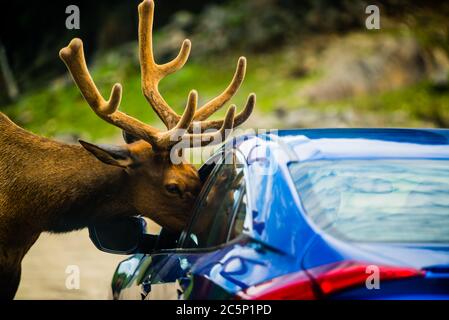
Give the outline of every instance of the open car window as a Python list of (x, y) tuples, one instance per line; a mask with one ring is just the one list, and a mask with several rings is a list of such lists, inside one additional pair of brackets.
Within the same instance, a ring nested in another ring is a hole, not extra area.
[(245, 229), (245, 223), (247, 208), (247, 203), (246, 190), (247, 189), (243, 188), (238, 207), (236, 212), (233, 217), (229, 230), (228, 234), (227, 241), (230, 241), (242, 234)]
[[(206, 182), (200, 195), (195, 209), (193, 218), (183, 244), (183, 248), (204, 248), (216, 246), (225, 243), (231, 236), (231, 226), (241, 222), (236, 222), (236, 213), (240, 208), (239, 206), (244, 194), (245, 187), (243, 169), (243, 165), (238, 163), (235, 156), (231, 161), (225, 157), (223, 161), (217, 165), (211, 173)], [(235, 238), (235, 232), (232, 232), (232, 237)], [(241, 221), (241, 214), (237, 220)]]

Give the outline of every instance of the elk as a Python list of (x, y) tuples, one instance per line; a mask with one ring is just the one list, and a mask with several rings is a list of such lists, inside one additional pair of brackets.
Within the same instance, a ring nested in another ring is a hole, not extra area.
[[(138, 6), (139, 20), (139, 53), (143, 94), (168, 130), (161, 131), (118, 110), (121, 101), (122, 87), (119, 83), (113, 86), (109, 101), (103, 98), (91, 77), (86, 64), (82, 41), (75, 38), (59, 53), (86, 102), (99, 118), (123, 130), (126, 143), (120, 146), (96, 145), (82, 141), (77, 145), (66, 144), (35, 135), (19, 127), (0, 112), (0, 143), (2, 149), (0, 159), (0, 298), (13, 298), (18, 287), (21, 271), (21, 260), (42, 232), (59, 233), (82, 229), (97, 220), (120, 216), (142, 215), (169, 229), (181, 230), (188, 219), (194, 201), (201, 187), (199, 176), (193, 165), (183, 162), (175, 164), (170, 159), (170, 153), (179, 141), (199, 141), (201, 146), (224, 140), (232, 128), (241, 124), (250, 116), (255, 104), (255, 94), (250, 95), (244, 108), (239, 114), (235, 114), (235, 104), (229, 108), (223, 120), (206, 120), (209, 116), (219, 109), (235, 95), (244, 78), (246, 67), (246, 58), (240, 58), (233, 78), (229, 86), (219, 95), (197, 109), (197, 91), (190, 91), (184, 113), (180, 116), (168, 105), (158, 90), (158, 84), (166, 76), (180, 69), (186, 62), (190, 53), (191, 43), (185, 39), (177, 57), (165, 64), (157, 64), (154, 59), (152, 37), (154, 1), (146, 0)], [(194, 124), (201, 129), (199, 133), (193, 132)]]

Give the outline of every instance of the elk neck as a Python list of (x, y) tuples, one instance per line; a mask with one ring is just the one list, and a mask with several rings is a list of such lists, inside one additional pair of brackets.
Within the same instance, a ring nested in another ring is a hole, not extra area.
[(66, 232), (83, 228), (89, 225), (92, 221), (111, 217), (115, 215), (136, 214), (130, 203), (128, 175), (124, 169), (104, 164), (98, 160), (80, 146), (62, 143), (37, 136), (18, 127), (0, 113), (0, 141), (3, 151), (0, 155), (0, 220), (8, 220), (18, 226), (22, 226), (39, 233), (43, 231), (58, 232)]

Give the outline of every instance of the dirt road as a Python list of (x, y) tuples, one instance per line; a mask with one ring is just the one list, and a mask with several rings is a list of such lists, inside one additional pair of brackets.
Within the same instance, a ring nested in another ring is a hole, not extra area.
[[(125, 256), (114, 255), (101, 252), (95, 248), (89, 239), (87, 230), (62, 235), (42, 234), (23, 261), (21, 283), (15, 299), (107, 299), (113, 273), (118, 262), (123, 260)], [(68, 266), (75, 266), (79, 267), (80, 283), (79, 289), (67, 289), (66, 284), (67, 277), (74, 274)]]

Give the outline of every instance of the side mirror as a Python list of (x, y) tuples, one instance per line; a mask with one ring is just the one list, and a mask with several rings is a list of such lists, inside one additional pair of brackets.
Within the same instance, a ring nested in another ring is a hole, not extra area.
[(89, 226), (89, 235), (91, 240), (98, 249), (108, 253), (128, 255), (128, 254), (141, 253), (146, 253), (151, 251), (156, 247), (158, 236), (154, 235), (150, 235), (146, 233), (146, 223), (143, 218), (135, 217), (126, 217), (122, 218), (116, 218), (105, 221), (97, 222)]

